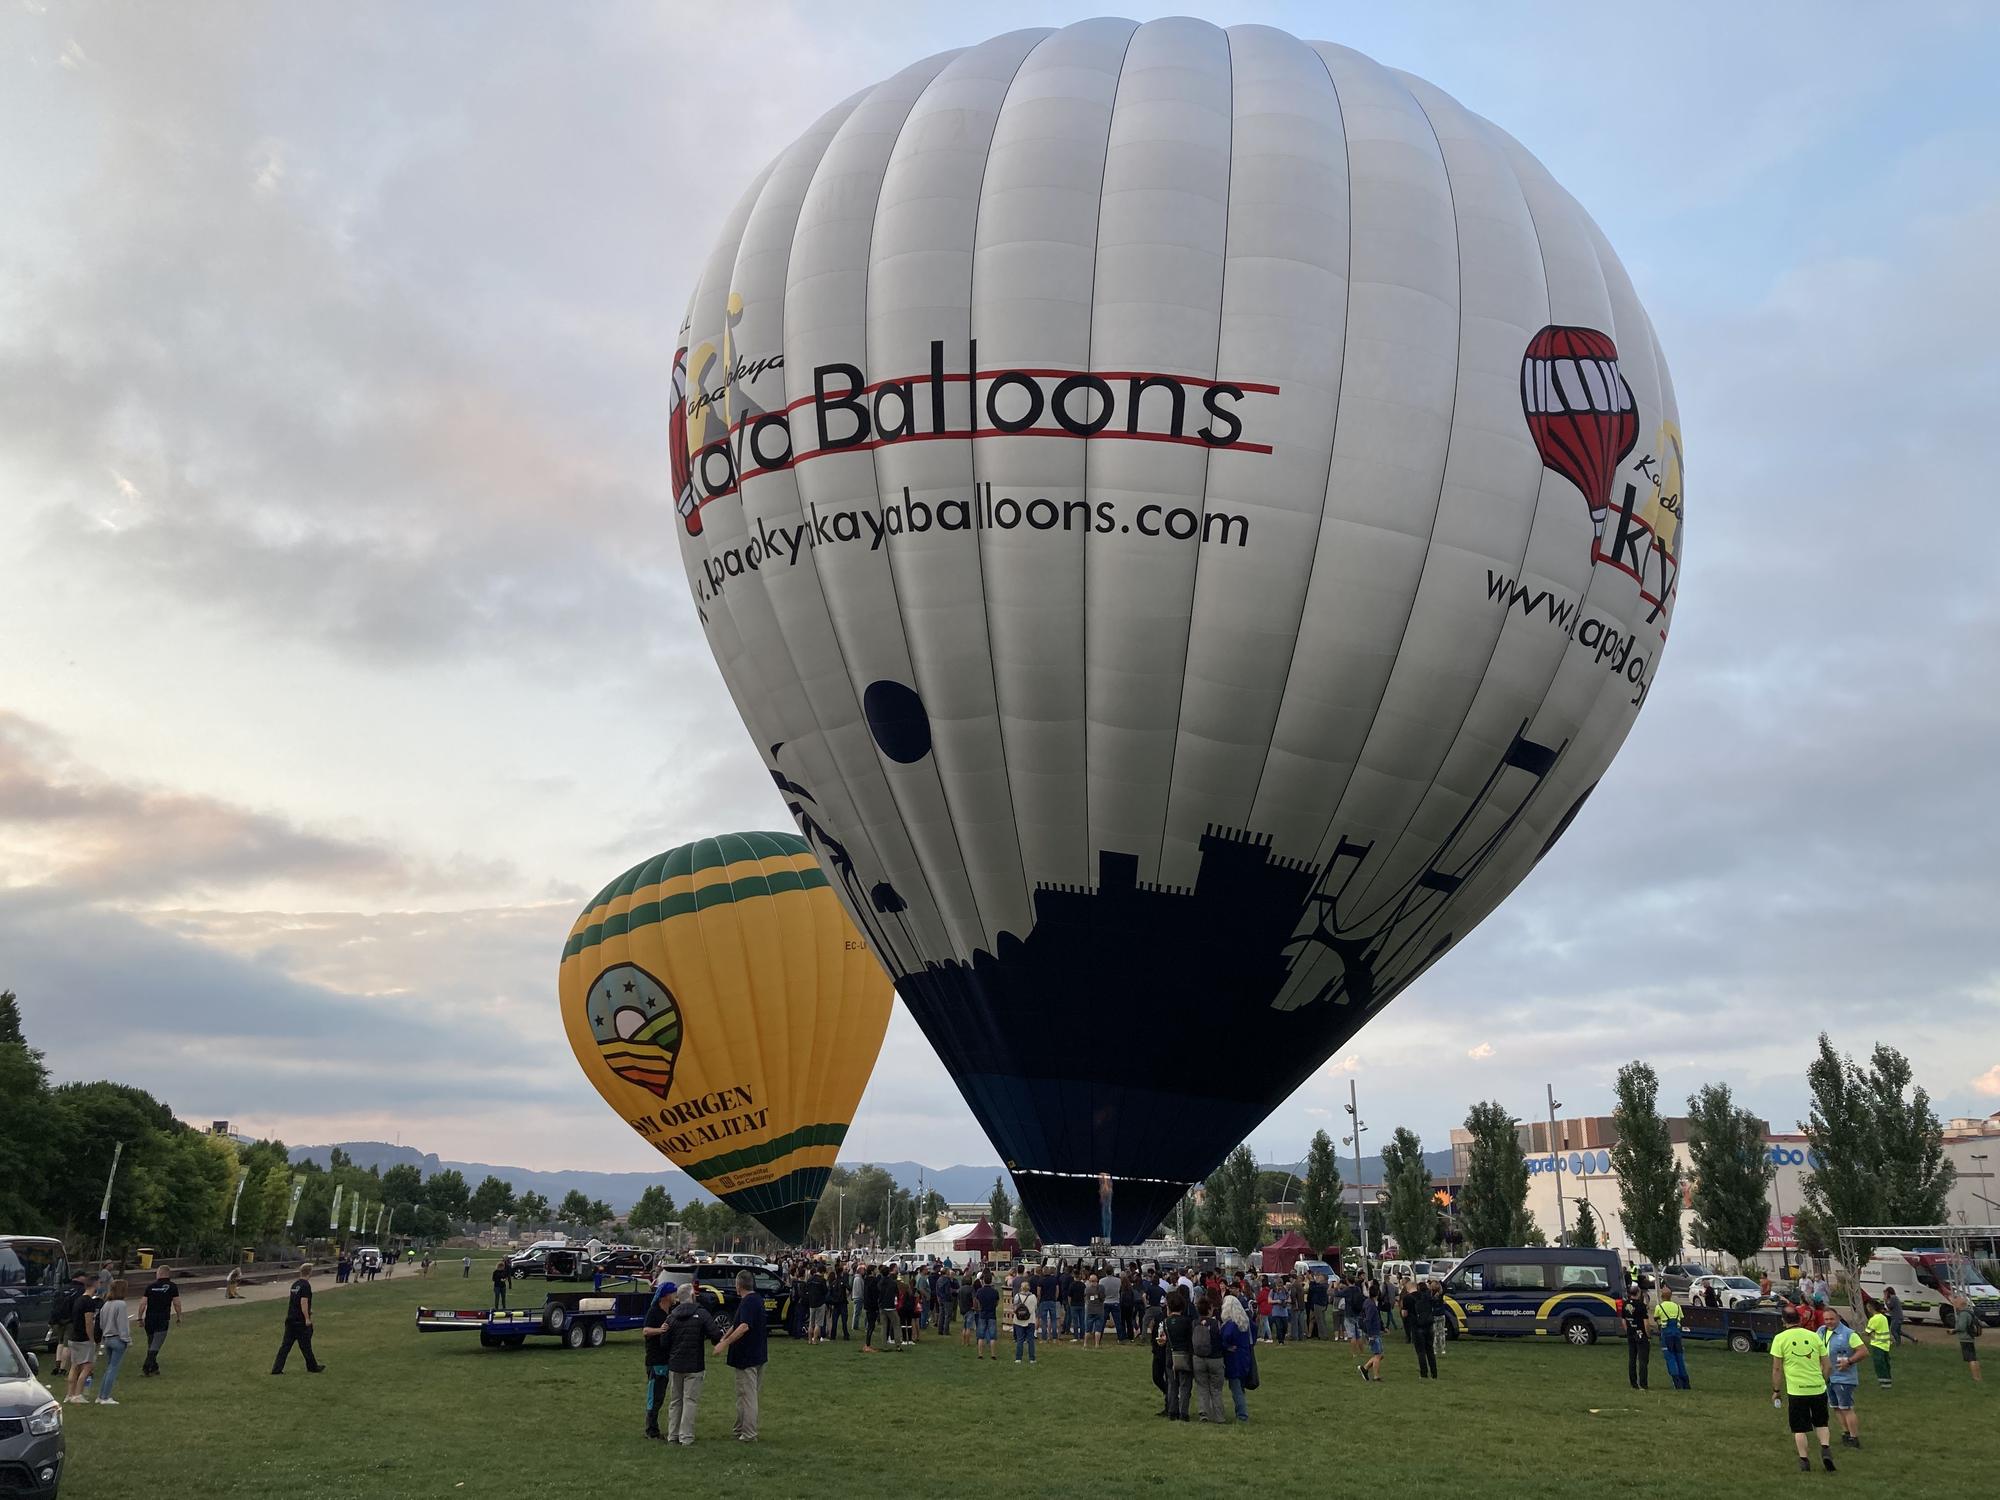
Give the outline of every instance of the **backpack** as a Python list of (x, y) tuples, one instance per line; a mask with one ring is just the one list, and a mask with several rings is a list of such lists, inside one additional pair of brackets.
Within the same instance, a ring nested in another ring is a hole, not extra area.
[(1215, 1358), (1221, 1355), (1221, 1338), (1219, 1324), (1213, 1316), (1198, 1319), (1193, 1327), (1191, 1344), (1193, 1357), (1204, 1358)]

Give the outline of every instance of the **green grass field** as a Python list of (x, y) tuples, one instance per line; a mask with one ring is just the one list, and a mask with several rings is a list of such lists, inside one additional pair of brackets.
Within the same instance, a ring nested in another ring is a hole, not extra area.
[(759, 1445), (732, 1443), (730, 1378), (714, 1360), (692, 1450), (642, 1441), (642, 1381), (636, 1334), (615, 1334), (602, 1349), (570, 1352), (543, 1340), (516, 1351), (483, 1351), (472, 1336), (415, 1334), (411, 1314), (419, 1299), (478, 1306), (482, 1266), (468, 1283), (452, 1269), (428, 1283), (400, 1277), (322, 1297), (317, 1346), (329, 1372), (269, 1377), (283, 1304), (250, 1304), (192, 1313), (166, 1346), (164, 1378), (140, 1379), (136, 1352), (121, 1375), (119, 1408), (68, 1407), (70, 1500), (122, 1497), (526, 1497), (677, 1492), (783, 1497), (990, 1495), (1444, 1495), (1728, 1497), (1823, 1485), (1880, 1497), (1983, 1494), (2000, 1472), (2000, 1381), (1976, 1389), (1936, 1329), (1898, 1356), (1896, 1390), (1882, 1394), (1865, 1375), (1858, 1402), (1865, 1451), (1836, 1450), (1839, 1474), (1798, 1475), (1781, 1416), (1768, 1405), (1768, 1360), (1702, 1345), (1690, 1355), (1694, 1391), (1670, 1391), (1656, 1350), (1650, 1394), (1628, 1390), (1622, 1344), (1583, 1349), (1520, 1341), (1452, 1344), (1438, 1384), (1417, 1381), (1412, 1353), (1392, 1334), (1383, 1385), (1363, 1385), (1342, 1343), (1259, 1348), (1263, 1387), (1251, 1395), (1252, 1424), (1220, 1428), (1160, 1422), (1146, 1355), (1137, 1348), (1045, 1348), (1037, 1368), (978, 1362), (954, 1335), (899, 1354), (860, 1356), (858, 1343), (806, 1348), (773, 1338)]

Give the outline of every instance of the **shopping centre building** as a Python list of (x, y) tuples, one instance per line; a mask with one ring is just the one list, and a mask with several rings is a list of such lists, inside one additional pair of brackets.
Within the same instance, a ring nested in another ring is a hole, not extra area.
[[(1599, 1116), (1519, 1123), (1518, 1131), (1530, 1167), (1528, 1209), (1552, 1243), (1563, 1224), (1574, 1228), (1577, 1207), (1587, 1202), (1598, 1225), (1598, 1242), (1637, 1256), (1623, 1225), (1619, 1185), (1611, 1153), (1619, 1138), (1613, 1117)], [(1952, 1224), (1975, 1229), (2000, 1225), (2000, 1191), (1996, 1191), (1994, 1173), (2000, 1170), (2000, 1112), (1986, 1118), (1954, 1118), (1945, 1127), (1945, 1149), (1958, 1174), (1946, 1204)], [(1764, 1261), (1776, 1268), (1795, 1245), (1794, 1216), (1803, 1200), (1803, 1181), (1812, 1163), (1804, 1134), (1772, 1132), (1766, 1122), (1763, 1143), (1773, 1165), (1770, 1220)], [(1457, 1127), (1451, 1133), (1454, 1181), (1463, 1181), (1471, 1144), (1469, 1132)], [(1683, 1173), (1690, 1171), (1687, 1118), (1665, 1120)], [(1683, 1187), (1683, 1243), (1699, 1257), (1690, 1191)]]

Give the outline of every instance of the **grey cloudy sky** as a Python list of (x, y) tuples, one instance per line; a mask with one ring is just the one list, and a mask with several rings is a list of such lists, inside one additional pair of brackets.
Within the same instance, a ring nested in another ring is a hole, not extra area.
[[(375, 1136), (522, 1166), (646, 1167), (658, 1160), (598, 1103), (567, 1056), (554, 1004), (555, 957), (581, 899), (635, 859), (699, 833), (785, 820), (705, 652), (672, 553), (663, 426), (674, 328), (717, 223), (750, 175), (829, 104), (925, 52), (1087, 12), (1027, 3), (965, 21), (944, 6), (143, 6), (0, 0), (0, 669), (0, 970), (59, 1077), (110, 1075), (151, 1088), (189, 1119), (225, 1118), (296, 1141)], [(1721, 1078), (1782, 1126), (1804, 1109), (1803, 1061), (1819, 1028), (1853, 1051), (1895, 1041), (1949, 1114), (2000, 1109), (2000, 614), (1984, 511), (2000, 385), (2000, 118), (1991, 101), (2000, 27), (1984, 7), (1713, 6), (1624, 16), (1611, 7), (1364, 8), (1210, 5), (1205, 14), (1332, 37), (1433, 81), (1519, 136), (1596, 215), (1632, 271), (1671, 358), (1688, 441), (1692, 548), (1663, 675), (1618, 763), (1560, 849), (1503, 908), (1272, 1116), (1255, 1144), (1291, 1156), (1359, 1083), (1369, 1121), (1441, 1137), (1475, 1097), (1536, 1109), (1545, 1080), (1578, 1112), (1606, 1110), (1615, 1065), (1644, 1055), (1674, 1096)], [(900, 1010), (848, 1154), (978, 1162), (995, 1154)]]

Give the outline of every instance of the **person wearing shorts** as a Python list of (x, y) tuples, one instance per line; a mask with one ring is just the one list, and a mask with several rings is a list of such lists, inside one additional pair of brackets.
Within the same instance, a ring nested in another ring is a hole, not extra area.
[(1960, 1348), (1962, 1361), (1966, 1364), (1975, 1383), (1984, 1383), (1978, 1356), (1977, 1340), (1980, 1328), (1979, 1315), (1963, 1292), (1955, 1292), (1950, 1299), (1954, 1312), (1953, 1324)]
[(1841, 1439), (1842, 1445), (1859, 1449), (1858, 1420), (1853, 1406), (1859, 1382), (1858, 1366), (1868, 1358), (1867, 1346), (1838, 1308), (1832, 1308), (1820, 1336), (1826, 1347), (1830, 1367), (1828, 1379), (1828, 1403), (1831, 1414), (1842, 1430)]
[(1784, 1315), (1785, 1328), (1771, 1342), (1773, 1403), (1783, 1396), (1801, 1472), (1810, 1470), (1807, 1443), (1808, 1434), (1817, 1435), (1824, 1470), (1835, 1471), (1830, 1441), (1827, 1390), (1831, 1368), (1825, 1345), (1815, 1333), (1801, 1327), (1797, 1306), (1787, 1306)]
[(1380, 1380), (1381, 1374), (1383, 1324), (1378, 1304), (1372, 1296), (1364, 1298), (1358, 1325), (1360, 1335), (1366, 1342), (1368, 1356), (1359, 1366), (1364, 1381), (1372, 1383)]

